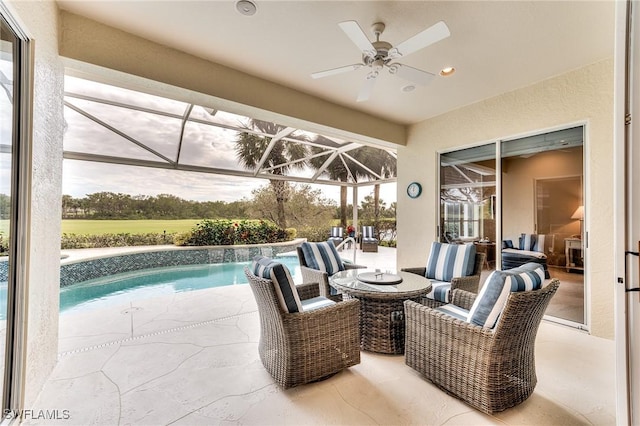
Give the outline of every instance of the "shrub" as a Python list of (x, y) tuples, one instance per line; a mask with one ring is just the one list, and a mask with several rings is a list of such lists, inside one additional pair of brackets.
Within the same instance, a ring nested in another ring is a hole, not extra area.
[(106, 234), (97, 235), (87, 234), (68, 234), (64, 233), (61, 238), (61, 249), (97, 248), (104, 247), (118, 247), (131, 246), (171, 244), (174, 238), (174, 234), (158, 233), (132, 234), (128, 233)]
[(0, 256), (4, 256), (8, 255), (9, 251), (9, 237), (5, 236), (3, 232), (0, 232)]
[(261, 220), (229, 220), (225, 219), (213, 220), (205, 219), (200, 222), (190, 232), (178, 236), (173, 240), (176, 245), (196, 246), (217, 245), (252, 244), (271, 243), (285, 241), (289, 239), (288, 237), (292, 232), (277, 227), (273, 222)]
[[(180, 246), (195, 246), (272, 243), (293, 240), (296, 235), (296, 230), (292, 228), (285, 230), (278, 228), (273, 222), (260, 220), (203, 220), (190, 231), (179, 233), (155, 233), (135, 234), (125, 233), (94, 235), (88, 234), (62, 234), (61, 249), (71, 249), (152, 245), (174, 244)], [(0, 250), (4, 249), (2, 245), (8, 241), (0, 233)]]
[(305, 227), (298, 229), (297, 234), (298, 238), (305, 238), (311, 242), (318, 242), (327, 241), (329, 234), (329, 229), (326, 227)]

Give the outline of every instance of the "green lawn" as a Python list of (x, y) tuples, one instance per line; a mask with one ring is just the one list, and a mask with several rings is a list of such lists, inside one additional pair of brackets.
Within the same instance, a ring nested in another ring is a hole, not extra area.
[(96, 235), (103, 234), (130, 233), (151, 233), (156, 232), (161, 233), (165, 231), (168, 233), (189, 231), (199, 220), (197, 219), (185, 219), (181, 220), (62, 220), (62, 233), (73, 234), (92, 234)]

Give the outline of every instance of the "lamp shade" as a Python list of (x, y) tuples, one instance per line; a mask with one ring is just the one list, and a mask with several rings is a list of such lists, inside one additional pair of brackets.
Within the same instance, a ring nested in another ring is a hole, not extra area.
[(584, 206), (582, 205), (580, 205), (574, 212), (571, 217), (571, 219), (578, 220), (583, 220), (584, 218)]

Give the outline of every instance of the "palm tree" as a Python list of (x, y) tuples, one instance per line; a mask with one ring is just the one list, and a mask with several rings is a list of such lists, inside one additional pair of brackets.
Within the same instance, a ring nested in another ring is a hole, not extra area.
[[(306, 162), (302, 161), (292, 164), (286, 164), (307, 157), (308, 149), (306, 145), (288, 141), (284, 141), (279, 138), (284, 137), (289, 129), (273, 123), (253, 119), (243, 128), (253, 131), (251, 132), (240, 132), (235, 142), (236, 156), (245, 168), (253, 170), (257, 167), (274, 168), (269, 172), (274, 175), (284, 176), (289, 169), (296, 168), (303, 168)], [(277, 207), (277, 225), (284, 229), (287, 224), (284, 206), (288, 198), (288, 181), (280, 179), (270, 179), (270, 185), (275, 194)], [(264, 162), (262, 157), (269, 147), (271, 148)], [(253, 132), (257, 132), (270, 135), (278, 135), (273, 137), (258, 135)], [(275, 143), (271, 147), (271, 142), (275, 139)]]

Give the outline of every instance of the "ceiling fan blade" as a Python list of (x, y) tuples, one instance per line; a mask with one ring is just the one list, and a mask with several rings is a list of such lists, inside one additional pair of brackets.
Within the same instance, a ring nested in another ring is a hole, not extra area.
[(373, 57), (377, 53), (375, 48), (364, 32), (356, 21), (345, 21), (338, 24), (340, 27), (355, 45), (367, 56)]
[(405, 65), (395, 63), (389, 69), (390, 73), (397, 75), (407, 80), (420, 85), (426, 85), (431, 82), (436, 75), (425, 71)]
[(357, 102), (362, 102), (367, 101), (370, 97), (377, 79), (377, 74), (368, 74), (364, 84), (361, 88), (357, 98)]
[(392, 57), (406, 56), (416, 51), (426, 47), (441, 40), (450, 36), (450, 32), (447, 26), (442, 20), (412, 37), (397, 45), (389, 52)]
[(346, 72), (356, 70), (363, 66), (362, 64), (353, 64), (351, 65), (345, 66), (333, 69), (312, 73), (311, 77), (315, 79), (321, 78)]

